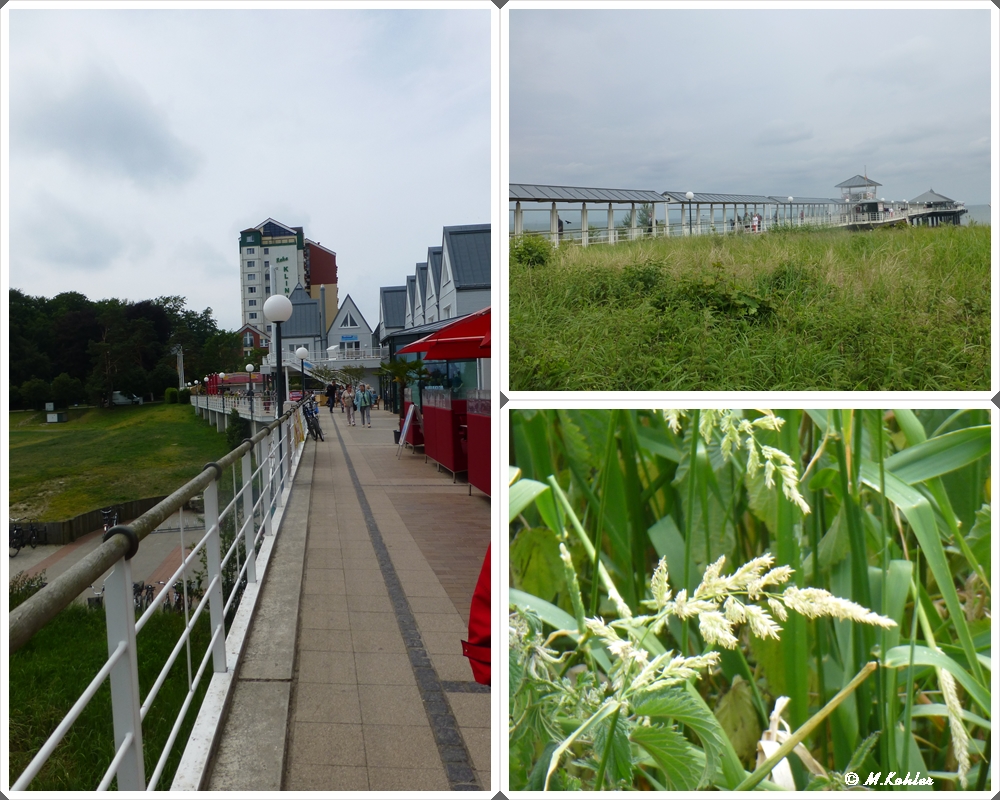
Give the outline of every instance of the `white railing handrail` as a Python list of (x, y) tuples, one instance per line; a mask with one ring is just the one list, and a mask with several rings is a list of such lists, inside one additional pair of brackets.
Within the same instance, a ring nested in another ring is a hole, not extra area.
[[(10, 653), (16, 652), (39, 630), (112, 566), (104, 594), (109, 646), (108, 659), (11, 788), (26, 790), (103, 683), (110, 676), (116, 751), (98, 789), (106, 789), (117, 774), (119, 790), (154, 790), (210, 658), (216, 673), (228, 671), (224, 619), (242, 593), (243, 579), (256, 584), (255, 560), (257, 543), (271, 531), (273, 515), (287, 493), (291, 475), (300, 458), (302, 443), (301, 404), (293, 404), (286, 413), (214, 464), (208, 464), (201, 474), (131, 523), (111, 528), (98, 548), (11, 612), (9, 619)], [(205, 495), (206, 532), (139, 618), (135, 619), (130, 559), (141, 540), (201, 490)], [(212, 636), (196, 675), (191, 677), (189, 649), (188, 691), (148, 785), (143, 780), (142, 724), (181, 651), (190, 645), (191, 631), (206, 607), (211, 615)], [(135, 639), (179, 578), (183, 585), (186, 625), (145, 699), (140, 706)], [(187, 577), (194, 558), (207, 555), (208, 584), (194, 612), (188, 614)], [(226, 467), (233, 466), (234, 498), (220, 513), (218, 507), (218, 488)], [(235, 552), (237, 560), (236, 578), (224, 603), (223, 569)], [(234, 537), (224, 560), (218, 550), (222, 531), (231, 514)], [(249, 526), (260, 510), (262, 522), (251, 536)], [(240, 460), (242, 486), (236, 486), (235, 464)], [(239, 566), (239, 543), (247, 548), (243, 566)], [(245, 518), (241, 526), (237, 498), (242, 499)], [(257, 450), (258, 468), (253, 471), (251, 451)], [(259, 497), (253, 502), (254, 482), (259, 481)]]

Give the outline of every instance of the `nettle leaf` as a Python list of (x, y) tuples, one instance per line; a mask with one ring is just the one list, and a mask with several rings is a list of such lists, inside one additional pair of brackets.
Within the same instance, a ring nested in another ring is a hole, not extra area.
[(672, 719), (690, 728), (700, 739), (705, 758), (704, 771), (697, 785), (704, 785), (714, 774), (721, 765), (721, 761), (724, 756), (724, 734), (718, 721), (708, 708), (695, 702), (683, 688), (672, 687), (641, 696), (634, 703), (633, 710), (636, 715), (664, 719)]
[(668, 789), (682, 791), (698, 789), (704, 775), (703, 764), (696, 756), (694, 749), (684, 737), (671, 726), (652, 725), (650, 726), (638, 726), (631, 732), (630, 739), (645, 751), (662, 771)]
[(520, 655), (513, 650), (508, 650), (509, 672), (509, 696), (512, 697), (517, 694), (519, 688), (524, 674), (524, 668), (520, 661)]
[[(614, 735), (611, 741), (611, 748), (606, 767), (606, 775), (610, 776), (613, 785), (623, 780), (631, 780), (633, 771), (632, 754), (625, 719), (619, 718), (616, 723)], [(593, 750), (598, 763), (603, 756), (608, 745), (608, 735), (610, 727), (610, 720), (602, 720), (596, 727), (593, 743)]]
[(509, 557), (512, 576), (512, 585), (544, 600), (551, 601), (565, 585), (565, 574), (559, 552), (559, 543), (556, 534), (550, 530), (542, 528), (534, 528), (519, 531), (510, 545)]

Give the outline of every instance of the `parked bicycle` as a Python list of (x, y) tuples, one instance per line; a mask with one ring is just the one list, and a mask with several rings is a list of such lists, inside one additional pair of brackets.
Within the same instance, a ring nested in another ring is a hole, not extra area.
[(133, 583), (133, 597), (135, 610), (141, 613), (151, 606), (155, 597), (155, 587), (151, 584), (138, 583)]
[(36, 526), (35, 522), (30, 522), (27, 533), (27, 540), (33, 550), (38, 544), (47, 545), (47, 531), (44, 526), (40, 527)]
[(312, 395), (309, 401), (303, 405), (303, 413), (306, 421), (308, 433), (313, 437), (314, 441), (325, 441), (319, 421), (318, 407), (315, 400), (315, 395)]
[(100, 509), (102, 516), (102, 520), (105, 533), (111, 528), (118, 524), (119, 520), (119, 506), (110, 506), (105, 508)]
[(16, 557), (20, 550), (25, 544), (25, 533), (21, 525), (20, 520), (14, 520), (9, 532), (9, 557)]

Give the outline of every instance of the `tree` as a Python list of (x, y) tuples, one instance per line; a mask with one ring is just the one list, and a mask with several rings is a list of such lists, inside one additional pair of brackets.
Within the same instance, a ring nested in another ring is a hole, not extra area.
[(394, 398), (401, 418), (403, 406), (402, 400), (403, 390), (410, 382), (427, 380), (430, 376), (421, 358), (410, 361), (398, 359), (380, 363), (380, 368), (383, 373), (390, 376), (397, 389), (398, 398)]
[(344, 375), (348, 382), (352, 384), (357, 384), (364, 376), (366, 371), (364, 367), (355, 365), (344, 366), (339, 370), (342, 375)]
[(71, 377), (67, 373), (63, 372), (54, 379), (52, 385), (52, 398), (57, 408), (67, 408), (70, 404), (81, 402), (85, 396), (82, 382), (79, 378)]
[(20, 388), (20, 393), (21, 399), (25, 407), (33, 408), (36, 410), (43, 410), (46, 403), (52, 400), (51, 395), (52, 391), (48, 382), (40, 378), (32, 378), (22, 384)]

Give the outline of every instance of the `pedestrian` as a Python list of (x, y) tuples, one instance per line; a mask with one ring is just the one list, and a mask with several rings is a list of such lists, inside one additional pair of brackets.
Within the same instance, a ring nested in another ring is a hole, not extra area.
[(352, 388), (352, 386), (348, 385), (342, 394), (342, 401), (344, 409), (346, 410), (348, 425), (353, 427), (355, 424), (355, 417), (354, 413), (355, 409), (355, 394)]
[(361, 427), (371, 427), (370, 418), (370, 411), (372, 399), (370, 392), (366, 384), (362, 383), (359, 388), (357, 396), (357, 402), (360, 413)]
[(331, 381), (326, 387), (326, 405), (328, 408), (331, 415), (333, 414), (333, 409), (336, 398), (336, 385)]

